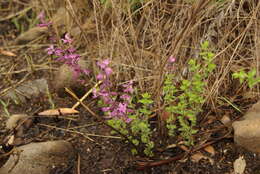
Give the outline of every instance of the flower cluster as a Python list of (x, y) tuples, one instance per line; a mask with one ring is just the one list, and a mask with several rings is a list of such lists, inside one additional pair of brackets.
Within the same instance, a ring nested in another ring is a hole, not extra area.
[(166, 66), (167, 70), (171, 70), (169, 71), (173, 70), (173, 65), (176, 61), (176, 58), (175, 57), (171, 55), (168, 59), (167, 62)]
[[(72, 47), (72, 43), (73, 41), (69, 34), (67, 33), (61, 40), (64, 45), (61, 45), (64, 47), (55, 47), (54, 45), (50, 45), (46, 50), (48, 55), (51, 55), (55, 57), (57, 61), (60, 61), (68, 65), (73, 71), (73, 78), (76, 79), (78, 78), (80, 74), (84, 74), (87, 75), (89, 74), (89, 70), (85, 69), (82, 69), (78, 63), (79, 59), (80, 59), (80, 55), (75, 53), (76, 51), (76, 49)], [(44, 10), (38, 16), (40, 23), (37, 25), (40, 27), (48, 27), (48, 30), (52, 33), (52, 22), (46, 22)], [(51, 38), (52, 42), (56, 41), (55, 36), (55, 34), (52, 34)]]
[(131, 95), (134, 91), (132, 86), (133, 82), (132, 81), (123, 85), (122, 84), (123, 90), (121, 93), (113, 92), (111, 91), (112, 85), (111, 80), (110, 82), (110, 77), (113, 71), (112, 70), (109, 66), (110, 60), (106, 59), (102, 61), (98, 61), (97, 64), (101, 72), (97, 75), (97, 79), (102, 81), (102, 83), (99, 89), (94, 89), (93, 92), (95, 98), (100, 97), (103, 103), (102, 111), (106, 114), (108, 118), (118, 118), (123, 120), (128, 123), (132, 120), (128, 117), (129, 112), (130, 113), (134, 111), (129, 106), (131, 103)]
[(36, 26), (43, 27), (47, 27), (51, 26), (52, 22), (47, 22), (45, 19), (45, 14), (43, 10), (38, 16), (38, 18), (40, 21), (40, 23)]
[(55, 56), (57, 61), (60, 61), (66, 64), (73, 69), (73, 76), (76, 80), (78, 78), (80, 74), (84, 74), (87, 75), (89, 74), (89, 70), (85, 69), (82, 69), (78, 63), (79, 59), (80, 59), (80, 55), (75, 53), (76, 49), (74, 49), (71, 45), (72, 41), (73, 41), (70, 37), (68, 33), (66, 33), (64, 38), (61, 39), (66, 48), (56, 47), (54, 45), (50, 45), (46, 50), (48, 55), (52, 55)]

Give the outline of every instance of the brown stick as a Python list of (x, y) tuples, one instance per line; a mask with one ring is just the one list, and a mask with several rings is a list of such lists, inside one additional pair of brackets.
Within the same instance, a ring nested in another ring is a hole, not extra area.
[(176, 156), (175, 157), (164, 160), (149, 162), (137, 162), (137, 164), (136, 169), (138, 170), (142, 170), (152, 167), (154, 167), (170, 163), (174, 161), (177, 161), (188, 155), (201, 149), (207, 146), (215, 143), (225, 138), (227, 138), (227, 137), (230, 133), (229, 131), (228, 133), (221, 137), (217, 138), (216, 139), (209, 142), (203, 144), (197, 147), (192, 150), (191, 150), (188, 152), (183, 152), (183, 153)]

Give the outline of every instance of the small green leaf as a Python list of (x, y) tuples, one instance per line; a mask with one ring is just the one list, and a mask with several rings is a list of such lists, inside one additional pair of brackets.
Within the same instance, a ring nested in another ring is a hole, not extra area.
[(201, 49), (203, 50), (207, 50), (209, 46), (209, 42), (208, 41), (204, 41), (201, 45)]

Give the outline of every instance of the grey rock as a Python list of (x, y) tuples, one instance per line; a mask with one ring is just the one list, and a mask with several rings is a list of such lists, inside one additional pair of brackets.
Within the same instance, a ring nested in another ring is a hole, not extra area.
[[(53, 82), (53, 86), (56, 92), (62, 97), (67, 95), (67, 94), (64, 89), (66, 87), (73, 89), (74, 92), (78, 92), (83, 89), (84, 89), (84, 85), (80, 83), (79, 82), (77, 78), (76, 80), (73, 76), (73, 72), (74, 73), (71, 67), (66, 64), (63, 64), (58, 70), (55, 74)], [(78, 65), (83, 69), (88, 69), (88, 65), (87, 62), (81, 59), (78, 61)], [(64, 95), (65, 93), (66, 95)]]
[(13, 114), (15, 115), (11, 115), (7, 121), (6, 124), (6, 128), (11, 130), (17, 127), (19, 123), (24, 122), (26, 120), (32, 118), (25, 114)]
[(48, 84), (46, 79), (37, 79), (35, 80), (26, 82), (21, 84), (15, 88), (8, 91), (4, 97), (4, 99), (9, 99), (13, 100), (16, 104), (19, 104), (26, 103), (26, 99), (30, 99), (33, 97), (37, 97), (41, 94), (43, 94), (47, 92), (48, 88)]
[(71, 162), (73, 162), (75, 155), (74, 149), (70, 143), (65, 141), (49, 141), (51, 142), (33, 143), (16, 148), (5, 164), (0, 169), (0, 173), (3, 174), (49, 174), (55, 171), (59, 171), (68, 167)]
[(259, 102), (253, 105), (244, 116), (242, 120), (238, 121), (235, 121), (232, 125), (234, 129), (234, 140), (236, 144), (243, 147), (248, 150), (256, 153), (260, 153), (260, 106), (260, 100)]

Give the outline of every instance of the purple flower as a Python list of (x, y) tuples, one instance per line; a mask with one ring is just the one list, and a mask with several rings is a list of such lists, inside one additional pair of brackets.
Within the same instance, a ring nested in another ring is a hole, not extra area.
[(60, 40), (64, 41), (62, 42), (66, 44), (66, 43), (70, 43), (68, 44), (72, 43), (73, 40), (71, 39), (68, 33), (66, 33), (65, 36), (65, 38)]
[[(50, 45), (46, 50), (48, 55), (53, 55), (57, 56), (56, 61), (60, 61), (69, 66), (73, 71), (73, 78), (77, 80), (78, 82), (80, 81), (79, 76), (82, 74), (87, 75), (90, 73), (87, 69), (83, 69), (79, 66), (78, 62), (80, 59), (80, 55), (75, 53), (76, 49), (72, 47), (68, 47), (72, 45), (63, 46), (66, 48), (58, 47), (58, 48), (53, 45)], [(66, 33), (64, 39), (60, 39), (64, 42), (62, 43), (72, 43), (72, 39), (70, 37), (68, 33)], [(39, 18), (43, 23), (44, 19), (44, 14), (43, 12), (39, 15)]]
[(127, 109), (127, 113), (133, 113), (135, 111), (132, 109)]
[(106, 97), (103, 96), (102, 98), (105, 104), (110, 104), (111, 106), (114, 102), (113, 99), (109, 98), (111, 97), (105, 96)]
[(105, 79), (107, 80), (104, 80), (101, 86), (102, 89), (106, 88), (110, 88), (112, 85), (112, 84), (109, 79)]
[(127, 95), (128, 94), (124, 94), (120, 96), (120, 98), (126, 100), (126, 101), (130, 101), (131, 100), (131, 96)]
[(127, 105), (124, 103), (119, 103), (118, 107), (118, 111), (122, 114), (124, 115), (125, 113), (126, 115)]
[(171, 55), (168, 60), (169, 63), (174, 63), (176, 60), (176, 58)]
[(53, 22), (49, 22), (45, 23), (37, 24), (38, 27), (47, 27), (51, 25), (52, 23)]
[(134, 91), (132, 87), (129, 87), (125, 89), (124, 92), (129, 93), (133, 93), (133, 91)]
[(105, 92), (107, 91), (102, 92), (104, 91), (101, 92), (100, 90), (99, 94), (100, 96), (105, 97), (109, 97), (109, 93)]
[(104, 71), (105, 71), (106, 76), (107, 76), (111, 75), (113, 71), (110, 67), (106, 67)]
[(50, 45), (46, 50), (48, 55), (53, 55), (54, 54), (56, 49), (55, 50), (54, 45)]
[(123, 92), (128, 93), (133, 93), (134, 91), (133, 87), (132, 86), (133, 82), (131, 80), (129, 83), (122, 85), (125, 89), (124, 88)]
[(95, 88), (92, 90), (93, 98), (97, 98), (98, 97), (98, 93), (96, 88)]
[(112, 110), (111, 114), (110, 112), (111, 117), (116, 117), (120, 114), (118, 114), (118, 110), (114, 109), (115, 110)]
[(73, 53), (77, 50), (74, 48), (69, 48), (66, 50), (70, 53)]
[(79, 69), (75, 68), (73, 68), (73, 74), (72, 78), (76, 80), (77, 78), (78, 80), (78, 78), (80, 74), (80, 73)]
[(97, 64), (101, 69), (105, 69), (109, 64), (110, 63), (109, 59), (106, 59), (102, 61), (98, 61)]
[(80, 56), (81, 55), (75, 54), (68, 54), (67, 57), (68, 60), (69, 58), (72, 64), (77, 64), (78, 60), (79, 62)]
[(62, 56), (64, 51), (62, 49), (58, 48), (56, 48), (55, 51), (55, 55), (58, 56)]
[(105, 112), (111, 111), (109, 110), (112, 108), (109, 107), (102, 107), (102, 111)]
[(125, 117), (125, 122), (128, 123), (129, 123), (133, 120), (131, 118), (127, 117), (126, 119)]
[(40, 24), (39, 24), (36, 26), (43, 27), (47, 27), (51, 25), (53, 23), (51, 22), (46, 22), (45, 19), (45, 15), (44, 11), (41, 11), (39, 15), (38, 16), (39, 21), (40, 19)]
[[(57, 58), (56, 61), (66, 61), (66, 57), (65, 56), (61, 56)], [(65, 62), (65, 64), (69, 64), (67, 63)]]
[(86, 69), (82, 69), (82, 71), (85, 75), (89, 75), (90, 74), (90, 70)]
[(45, 15), (44, 11), (41, 11), (37, 18), (41, 20), (44, 20), (45, 16)]
[(110, 95), (115, 96), (117, 95), (117, 92), (110, 92)]
[(104, 75), (101, 73), (99, 73), (96, 78), (99, 80), (103, 80), (104, 79)]

